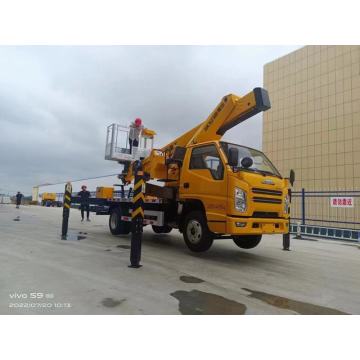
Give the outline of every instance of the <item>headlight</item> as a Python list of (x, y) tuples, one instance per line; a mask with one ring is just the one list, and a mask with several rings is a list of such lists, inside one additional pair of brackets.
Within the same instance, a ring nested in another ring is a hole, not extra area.
[(246, 201), (246, 193), (242, 190), (238, 188), (235, 188), (235, 209), (241, 212), (245, 212), (247, 208)]
[(284, 205), (284, 212), (285, 214), (289, 213), (289, 209), (290, 201), (289, 195), (287, 195), (285, 196)]

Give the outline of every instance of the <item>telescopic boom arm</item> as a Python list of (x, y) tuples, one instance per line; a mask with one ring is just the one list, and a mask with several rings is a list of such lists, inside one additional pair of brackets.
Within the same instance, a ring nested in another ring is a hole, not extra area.
[(161, 149), (161, 151), (171, 154), (176, 146), (185, 147), (189, 145), (214, 140), (220, 140), (223, 135), (229, 130), (240, 123), (262, 111), (266, 111), (271, 107), (268, 94), (266, 90), (262, 88), (255, 88), (254, 90), (242, 97), (231, 94), (225, 96), (206, 120), (191, 130), (182, 135)]
[[(267, 91), (262, 88), (255, 88), (254, 90), (242, 97), (231, 94), (225, 96), (205, 121), (179, 137), (161, 149), (151, 153), (148, 157), (142, 160), (143, 167), (144, 171), (148, 173), (151, 179), (156, 179), (160, 173), (164, 174), (164, 171), (167, 171), (166, 164), (164, 159), (172, 158), (176, 147), (185, 148), (190, 145), (215, 140), (220, 140), (227, 131), (240, 123), (262, 111), (266, 111), (271, 107)], [(124, 179), (128, 183), (132, 181), (134, 175), (131, 166)], [(159, 158), (163, 159), (160, 162)], [(153, 165), (156, 163), (160, 165)], [(163, 171), (159, 170), (163, 168)]]

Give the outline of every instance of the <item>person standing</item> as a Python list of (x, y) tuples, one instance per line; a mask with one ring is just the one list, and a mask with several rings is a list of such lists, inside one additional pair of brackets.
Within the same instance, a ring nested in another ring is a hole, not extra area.
[(16, 195), (16, 208), (19, 209), (21, 204), (21, 202), (23, 195), (19, 190)]
[(90, 193), (87, 189), (86, 185), (84, 185), (80, 188), (82, 189), (78, 194), (78, 195), (80, 198), (81, 219), (81, 221), (84, 221), (84, 213), (86, 210), (87, 214), (87, 221), (90, 221), (89, 215), (90, 211), (89, 201), (90, 195)]
[(142, 126), (142, 121), (140, 118), (136, 118), (134, 122), (130, 124), (129, 138), (130, 150), (130, 154), (132, 154), (132, 148), (134, 147), (138, 147), (139, 143), (139, 140), (141, 132), (144, 128), (143, 124)]

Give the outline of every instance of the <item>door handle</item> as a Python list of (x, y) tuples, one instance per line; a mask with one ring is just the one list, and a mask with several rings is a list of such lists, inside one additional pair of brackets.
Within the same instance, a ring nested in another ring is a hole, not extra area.
[(189, 188), (190, 184), (187, 182), (186, 181), (183, 185), (184, 188)]

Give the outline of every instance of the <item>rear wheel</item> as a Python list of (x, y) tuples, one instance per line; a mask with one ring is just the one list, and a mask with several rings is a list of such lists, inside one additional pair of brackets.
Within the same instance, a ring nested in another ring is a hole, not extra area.
[(241, 248), (246, 249), (251, 249), (255, 247), (260, 243), (262, 236), (260, 235), (247, 235), (239, 236), (241, 235), (237, 236), (233, 236), (233, 240), (236, 245)]
[(114, 235), (126, 235), (130, 233), (131, 229), (131, 224), (132, 223), (121, 220), (122, 212), (120, 208), (113, 208), (111, 211), (109, 218), (109, 224), (110, 232)]
[(213, 238), (211, 233), (208, 228), (205, 217), (201, 211), (191, 211), (186, 217), (184, 223), (183, 235), (185, 243), (191, 251), (198, 252), (202, 252), (207, 251), (211, 247), (213, 242)]
[(154, 232), (159, 234), (164, 233), (170, 233), (172, 229), (170, 226), (166, 225), (160, 226), (152, 225), (152, 228)]

